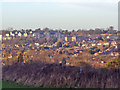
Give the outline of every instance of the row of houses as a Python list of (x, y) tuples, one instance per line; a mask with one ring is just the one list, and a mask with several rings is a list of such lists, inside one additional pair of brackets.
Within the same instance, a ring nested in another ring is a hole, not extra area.
[(40, 39), (44, 37), (48, 38), (46, 39), (53, 38), (57, 38), (57, 40), (64, 39), (65, 35), (64, 33), (57, 31), (45, 31), (47, 32), (40, 30), (39, 30), (35, 32), (35, 37), (36, 39)]
[(6, 35), (3, 35), (3, 39), (7, 40), (5, 39), (11, 39), (11, 37), (22, 37), (22, 36), (26, 37), (31, 36), (37, 38), (35, 39), (40, 39), (44, 37), (48, 38), (46, 39), (53, 38), (57, 38), (57, 40), (64, 39), (65, 35), (65, 34), (59, 31), (52, 31), (54, 30), (49, 31), (38, 30), (34, 31), (11, 31), (4, 34)]
[(66, 36), (65, 39), (66, 42), (76, 41), (74, 42), (79, 41), (81, 42), (86, 39), (86, 37), (80, 36)]
[(2, 39), (5, 40), (9, 40), (19, 37), (35, 37), (35, 33), (34, 35), (35, 31), (28, 31), (30, 32), (26, 31), (11, 31), (9, 32), (8, 32), (4, 34), (2, 34)]
[[(67, 35), (64, 33), (60, 31), (55, 30), (57, 31), (50, 30), (46, 31), (42, 30), (38, 30), (32, 31), (33, 30), (26, 31), (28, 30), (24, 31), (26, 30), (22, 31), (16, 31), (18, 30), (14, 31), (11, 31), (6, 33), (3, 37), (3, 39), (7, 37), (7, 39), (10, 39), (10, 37), (19, 37), (23, 36), (26, 37), (31, 36), (37, 38), (35, 39), (40, 39), (46, 37), (47, 39), (52, 38), (57, 38), (57, 40), (63, 39), (64, 40), (67, 42), (76, 41), (74, 42), (79, 41), (80, 42), (84, 40), (88, 40), (86, 39), (93, 41), (99, 37), (97, 36), (92, 37), (94, 36), (78, 36), (74, 35), (76, 36), (71, 36)], [(106, 35), (103, 36), (102, 34), (98, 36), (101, 36), (104, 40), (104, 38), (112, 40), (114, 40), (118, 38), (118, 36)]]

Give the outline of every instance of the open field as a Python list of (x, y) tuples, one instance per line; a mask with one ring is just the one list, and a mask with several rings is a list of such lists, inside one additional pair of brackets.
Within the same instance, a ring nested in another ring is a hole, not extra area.
[(2, 81), (2, 88), (35, 88), (37, 87), (30, 86), (26, 86), (17, 84), (12, 82)]
[(31, 86), (27, 86), (22, 84), (18, 84), (12, 81), (2, 81), (2, 88), (53, 88), (51, 87), (39, 87)]

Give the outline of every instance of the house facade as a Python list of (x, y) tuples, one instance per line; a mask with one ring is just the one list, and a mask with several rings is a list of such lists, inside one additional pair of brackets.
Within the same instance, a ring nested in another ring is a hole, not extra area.
[(35, 37), (36, 39), (40, 39), (44, 37), (46, 37), (48, 39), (53, 38), (57, 38), (57, 40), (62, 39), (64, 38), (64, 34), (58, 31), (45, 31), (39, 30), (35, 32)]

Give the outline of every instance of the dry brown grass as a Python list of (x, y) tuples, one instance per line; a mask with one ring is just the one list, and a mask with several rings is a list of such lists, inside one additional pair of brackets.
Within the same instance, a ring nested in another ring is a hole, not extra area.
[(52, 87), (69, 88), (119, 88), (120, 86), (120, 72), (116, 70), (98, 69), (91, 68), (93, 69), (88, 68), (84, 69), (84, 71), (80, 73), (78, 67), (70, 66), (63, 67), (57, 64), (48, 64), (37, 62), (32, 63), (28, 64), (20, 65), (4, 66), (3, 69), (3, 80), (7, 80), (16, 82), (17, 83), (21, 83), (25, 85), (43, 86)]

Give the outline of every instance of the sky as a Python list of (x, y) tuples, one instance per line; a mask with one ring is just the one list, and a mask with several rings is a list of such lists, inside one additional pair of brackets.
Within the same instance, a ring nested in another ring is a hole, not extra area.
[(118, 1), (120, 0), (1, 0), (0, 3), (0, 7), (2, 7), (2, 9), (0, 11), (2, 16), (0, 16), (0, 20), (2, 20), (1, 26), (2, 29), (6, 29), (11, 28), (20, 30), (21, 29), (35, 29), (40, 28), (42, 29), (47, 27), (53, 29), (65, 29), (69, 30), (88, 29), (103, 28), (105, 29), (109, 27), (110, 26), (114, 26), (115, 29), (118, 29)]

